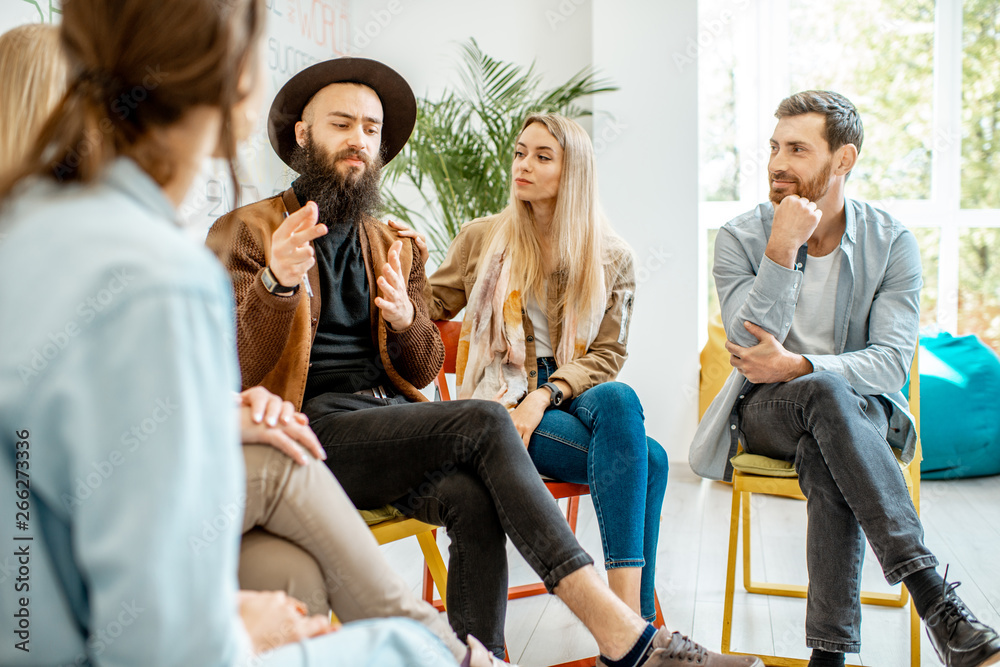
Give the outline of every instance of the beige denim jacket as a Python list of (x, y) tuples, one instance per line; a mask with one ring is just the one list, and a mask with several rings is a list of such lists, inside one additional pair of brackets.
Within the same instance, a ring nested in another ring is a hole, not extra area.
[[(607, 301), (605, 313), (594, 341), (584, 356), (560, 367), (548, 378), (564, 380), (571, 388), (576, 397), (593, 386), (616, 378), (627, 357), (626, 349), (635, 289), (634, 265), (630, 253), (613, 258), (609, 265), (622, 264)], [(465, 224), (452, 243), (442, 264), (428, 280), (425, 295), (430, 317), (436, 320), (448, 320), (454, 318), (466, 305), (476, 280), (478, 261), (490, 229), (493, 218), (481, 218)], [(565, 286), (564, 273), (555, 271), (548, 282), (547, 308), (551, 340), (556, 341), (561, 336), (562, 315), (558, 305), (561, 293)], [(534, 343), (534, 332), (530, 319), (522, 309), (526, 348), (526, 365), (529, 392), (537, 388), (537, 360)]]

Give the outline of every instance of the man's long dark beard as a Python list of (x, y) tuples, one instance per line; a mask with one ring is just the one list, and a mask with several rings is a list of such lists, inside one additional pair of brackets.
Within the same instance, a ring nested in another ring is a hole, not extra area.
[[(382, 204), (379, 188), (382, 163), (380, 155), (373, 158), (349, 149), (333, 155), (312, 140), (311, 133), (306, 133), (306, 147), (297, 147), (291, 157), (291, 167), (301, 175), (295, 182), (295, 190), (298, 195), (315, 202), (319, 209), (319, 218), (324, 224), (333, 225), (345, 223), (357, 224), (364, 215), (376, 215), (381, 210)], [(342, 175), (336, 166), (338, 161), (352, 156), (365, 162), (366, 168), (360, 173), (354, 168)]]

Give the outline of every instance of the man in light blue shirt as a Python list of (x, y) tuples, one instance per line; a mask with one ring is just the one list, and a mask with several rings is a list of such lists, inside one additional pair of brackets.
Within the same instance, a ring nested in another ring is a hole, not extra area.
[(1000, 660), (1000, 636), (977, 620), (935, 570), (938, 561), (923, 544), (923, 530), (891, 447), (899, 448), (903, 462), (913, 459), (917, 435), (901, 389), (917, 346), (921, 273), (918, 247), (912, 234), (890, 215), (867, 204), (845, 198), (845, 185), (862, 146), (863, 128), (857, 110), (844, 96), (827, 91), (808, 91), (788, 97), (778, 107), (768, 167), (771, 201), (727, 223), (717, 234), (714, 271), (734, 371), (702, 419), (691, 448), (690, 461), (697, 474), (714, 479), (730, 479), (738, 441), (747, 452), (793, 462), (804, 494), (808, 497), (807, 563), (810, 583), (806, 622), (807, 645), (813, 648), (810, 667), (843, 666), (845, 653), (860, 651), (860, 565), (867, 535), (889, 582), (906, 584), (941, 660), (948, 666), (985, 665)]

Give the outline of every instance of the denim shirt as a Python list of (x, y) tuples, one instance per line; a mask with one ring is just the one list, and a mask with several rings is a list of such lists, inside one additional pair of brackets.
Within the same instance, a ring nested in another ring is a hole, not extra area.
[[(901, 392), (917, 345), (919, 324), (919, 294), (922, 283), (919, 250), (915, 237), (892, 216), (863, 202), (847, 199), (845, 203), (846, 228), (840, 244), (842, 255), (835, 307), (834, 339), (837, 355), (804, 354), (816, 371), (829, 371), (841, 374), (860, 395), (884, 395), (893, 405), (887, 441), (900, 451), (904, 463), (913, 459), (917, 437), (906, 399)], [(754, 322), (783, 342), (791, 325), (803, 277), (802, 270), (782, 267), (764, 255), (773, 220), (774, 208), (768, 201), (729, 222), (720, 229), (716, 241), (713, 273), (719, 294), (723, 323), (729, 340), (747, 348), (759, 342), (742, 326), (744, 321)], [(735, 368), (703, 417), (690, 448), (689, 461), (696, 474), (713, 479), (730, 479), (738, 425), (729, 418), (746, 380)]]
[[(0, 311), (0, 549), (0, 665), (221, 666), (247, 658), (248, 642), (236, 609), (236, 572), (245, 484), (233, 393), (239, 387), (230, 281), (216, 259), (175, 225), (176, 212), (159, 187), (132, 160), (118, 159), (93, 185), (60, 185), (47, 181), (30, 184), (0, 214)], [(15, 502), (25, 502), (24, 514), (15, 521)]]

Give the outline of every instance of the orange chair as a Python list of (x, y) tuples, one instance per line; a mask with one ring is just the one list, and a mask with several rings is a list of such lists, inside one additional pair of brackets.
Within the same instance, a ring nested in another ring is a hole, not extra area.
[[(434, 382), (437, 400), (451, 400), (446, 378), (446, 374), (455, 374), (457, 354), (462, 322), (456, 321), (435, 321), (445, 346), (445, 360), (442, 368)], [(566, 519), (575, 535), (580, 497), (590, 493), (588, 485), (545, 479), (543, 483), (556, 500), (567, 499)], [(543, 582), (510, 587), (507, 599), (512, 600), (548, 593)], [(435, 606), (439, 611), (444, 609), (443, 600), (434, 598), (433, 593), (434, 582), (429, 569), (425, 567), (423, 590), (424, 599)], [(596, 658), (588, 658), (559, 664), (551, 667), (594, 667)], [(654, 596), (656, 615), (654, 626), (659, 628), (664, 626), (663, 616), (657, 596)]]

